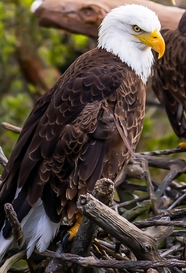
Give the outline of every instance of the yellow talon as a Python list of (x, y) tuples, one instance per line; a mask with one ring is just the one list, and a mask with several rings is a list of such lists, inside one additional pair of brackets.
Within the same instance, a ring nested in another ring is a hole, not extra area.
[(182, 149), (186, 149), (186, 142), (181, 142), (181, 144), (180, 142), (178, 146)]
[(76, 217), (76, 220), (74, 225), (70, 228), (68, 232), (69, 234), (69, 236), (68, 241), (69, 241), (73, 240), (77, 233), (80, 226), (81, 222), (83, 218), (83, 215), (78, 213)]

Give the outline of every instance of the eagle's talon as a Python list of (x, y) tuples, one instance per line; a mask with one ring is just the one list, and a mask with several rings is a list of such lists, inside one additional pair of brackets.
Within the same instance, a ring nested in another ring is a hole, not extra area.
[(186, 142), (180, 142), (178, 146), (178, 147), (182, 149), (186, 149)]
[(69, 237), (70, 235), (68, 231), (66, 231), (66, 234), (62, 236), (61, 243), (62, 247), (62, 251), (63, 253), (68, 252), (70, 246), (69, 243)]

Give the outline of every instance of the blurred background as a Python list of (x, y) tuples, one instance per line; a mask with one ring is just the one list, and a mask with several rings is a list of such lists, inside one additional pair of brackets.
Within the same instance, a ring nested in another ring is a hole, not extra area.
[[(84, 52), (96, 46), (96, 40), (82, 35), (71, 34), (61, 30), (45, 28), (38, 26), (37, 18), (32, 14), (30, 8), (33, 0), (8, 0), (0, 3), (0, 100), (0, 123), (7, 122), (17, 126), (22, 127), (24, 122), (37, 99), (52, 86), (59, 77), (73, 61), (77, 57)], [(178, 145), (179, 140), (175, 135), (172, 130), (164, 110), (159, 104), (150, 88), (148, 89), (146, 115), (144, 128), (140, 143), (138, 146), (138, 151), (150, 151), (160, 149), (173, 148)], [(0, 126), (0, 145), (8, 158), (12, 150), (19, 135), (9, 131)], [(160, 183), (163, 171), (153, 170), (154, 178)], [(175, 0), (178, 7), (186, 8), (186, 0)], [(154, 1), (167, 5), (171, 5), (170, 0)], [(186, 158), (185, 154), (177, 155), (177, 157)], [(185, 180), (183, 176), (179, 179)]]

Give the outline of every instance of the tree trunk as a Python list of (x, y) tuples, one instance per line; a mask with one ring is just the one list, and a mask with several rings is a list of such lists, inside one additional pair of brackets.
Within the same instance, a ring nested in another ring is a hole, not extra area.
[[(131, 3), (130, 0), (89, 0), (54, 0), (44, 0), (40, 6), (36, 9), (33, 4), (34, 13), (38, 18), (40, 26), (57, 28), (66, 30), (73, 33), (79, 33), (87, 35), (91, 37), (97, 37), (97, 30), (103, 18), (106, 14), (111, 9), (117, 6)], [(151, 1), (145, 0), (133, 0), (132, 3), (141, 4), (148, 7), (156, 12), (161, 22), (163, 28), (176, 28), (179, 21), (184, 11), (183, 9), (177, 7), (165, 6)]]

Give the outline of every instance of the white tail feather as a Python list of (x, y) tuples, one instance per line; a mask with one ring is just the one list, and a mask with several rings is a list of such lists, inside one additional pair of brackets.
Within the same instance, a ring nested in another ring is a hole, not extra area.
[(46, 214), (41, 199), (38, 200), (38, 201), (30, 211), (28, 215), (22, 220), (21, 225), (23, 231), (27, 252), (27, 257), (29, 257), (32, 253), (35, 247), (36, 247), (39, 252), (41, 252), (45, 251), (56, 234), (60, 226), (60, 223), (52, 223)]
[[(38, 200), (38, 201), (32, 208), (27, 215), (23, 219), (20, 224), (24, 235), (23, 241), (21, 247), (25, 248), (26, 246), (26, 251), (27, 257), (28, 259), (36, 247), (39, 252), (41, 252), (45, 251), (56, 234), (60, 226), (60, 223), (52, 223), (46, 214), (41, 199)], [(4, 239), (4, 238), (1, 231), (0, 236), (0, 260), (2, 259), (7, 250), (13, 248), (11, 247), (16, 247), (16, 242), (13, 243), (13, 236), (7, 239)]]

